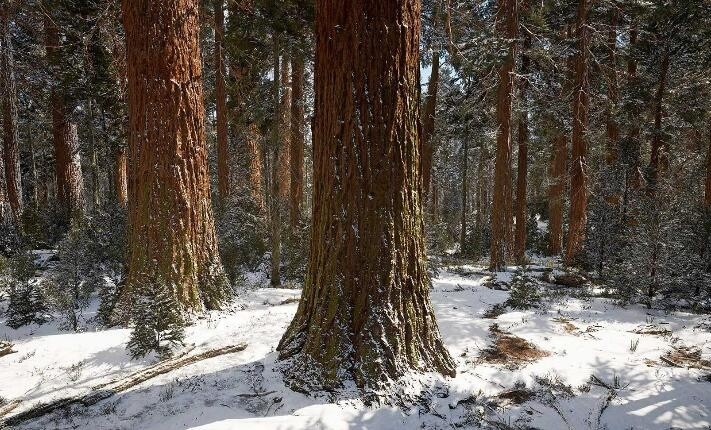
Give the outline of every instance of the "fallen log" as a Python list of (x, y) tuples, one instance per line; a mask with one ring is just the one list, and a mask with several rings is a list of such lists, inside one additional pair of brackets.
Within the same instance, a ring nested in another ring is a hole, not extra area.
[(144, 382), (155, 377), (194, 363), (226, 354), (242, 351), (248, 347), (246, 343), (238, 344), (207, 351), (193, 355), (185, 355), (162, 361), (145, 369), (136, 372), (126, 378), (96, 385), (86, 394), (57, 399), (48, 403), (41, 403), (21, 412), (3, 419), (2, 417), (18, 406), (19, 402), (11, 409), (0, 414), (0, 429), (11, 427), (28, 420), (38, 418), (51, 412), (74, 405), (90, 406)]

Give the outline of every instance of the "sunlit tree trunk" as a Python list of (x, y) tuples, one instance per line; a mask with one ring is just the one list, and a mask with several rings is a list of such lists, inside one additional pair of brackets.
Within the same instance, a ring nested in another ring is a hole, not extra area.
[(281, 285), (280, 267), (281, 263), (281, 201), (283, 185), (283, 172), (279, 164), (285, 161), (283, 155), (284, 150), (282, 146), (284, 142), (282, 135), (283, 126), (282, 107), (285, 103), (280, 94), (280, 88), (282, 87), (280, 58), (279, 51), (280, 47), (276, 36), (274, 36), (273, 73), (273, 92), (275, 112), (272, 128), (271, 155), (271, 185), (269, 199), (270, 220), (271, 268), (270, 285), (275, 286)]
[(219, 257), (210, 198), (210, 187), (205, 136), (202, 72), (198, 33), (199, 29), (199, 2), (195, 0), (123, 0), (122, 8), (127, 47), (130, 168), (128, 210), (128, 269), (126, 286), (122, 293), (122, 300), (132, 301), (135, 289), (152, 287), (157, 282), (167, 283), (186, 310), (217, 309), (225, 299), (226, 285)]
[(427, 90), (427, 94), (424, 105), (422, 132), (422, 157), (423, 203), (426, 203), (431, 185), (431, 179), (434, 148), (432, 140), (435, 124), (435, 117), (438, 86), (439, 81), (440, 55), (439, 50), (432, 52), (432, 57), (431, 72)]
[(226, 99), (225, 75), (224, 52), (224, 15), (223, 0), (214, 0), (214, 16), (215, 52), (214, 52), (216, 111), (217, 153), (218, 187), (218, 193), (222, 201), (228, 197), (230, 193), (230, 170), (228, 146), (227, 112)]
[(467, 203), (469, 179), (468, 176), (468, 160), (469, 156), (468, 152), (468, 139), (465, 138), (463, 143), (462, 154), (462, 173), (461, 196), (461, 211), (460, 234), (460, 253), (464, 256), (467, 252)]
[(304, 154), (304, 59), (299, 53), (292, 58), (291, 71), (291, 80), (292, 92), (291, 96), (290, 159), (290, 169), (291, 173), (290, 184), (290, 225), (292, 233), (299, 223), (301, 218), (301, 206), (303, 199)]
[(412, 370), (434, 370), (453, 376), (454, 365), (441, 340), (429, 299), (430, 282), (426, 266), (421, 197), (419, 111), (419, 57), (420, 3), (416, 0), (381, 2), (361, 0), (317, 0), (316, 31), (314, 162), (314, 201), (311, 244), (306, 281), (297, 313), (278, 347), (281, 359), (291, 359), (284, 369), (287, 382), (301, 389), (341, 387), (345, 379), (353, 379), (358, 387), (376, 388)]
[(115, 157), (115, 162), (114, 183), (117, 203), (123, 207), (126, 207), (128, 203), (128, 171), (127, 152), (125, 147), (122, 146), (118, 148)]
[(494, 180), (494, 190), (491, 220), (491, 232), (490, 269), (496, 271), (504, 269), (506, 265), (508, 255), (511, 249), (513, 236), (511, 158), (511, 122), (512, 100), (514, 88), (514, 70), (516, 54), (516, 41), (518, 22), (517, 0), (498, 0), (497, 30), (502, 37), (509, 40), (508, 54), (499, 68), (498, 75), (499, 80), (497, 93), (496, 118), (498, 128)]
[(588, 68), (589, 30), (587, 24), (587, 17), (590, 0), (579, 0), (575, 33), (577, 41), (577, 53), (574, 60), (575, 80), (575, 86), (573, 90), (572, 113), (572, 144), (570, 182), (570, 202), (569, 225), (565, 257), (566, 265), (575, 263), (583, 247), (587, 220), (587, 139), (586, 135), (588, 122)]

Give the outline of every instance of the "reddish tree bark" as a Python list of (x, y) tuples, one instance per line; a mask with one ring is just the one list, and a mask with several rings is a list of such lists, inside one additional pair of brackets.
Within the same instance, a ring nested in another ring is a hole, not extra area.
[(277, 161), (279, 196), (283, 201), (288, 201), (290, 190), (290, 179), (291, 175), (290, 162), (290, 131), (291, 123), (290, 119), (291, 113), (291, 98), (290, 71), (290, 61), (285, 57), (280, 60), (280, 69), (281, 95), (279, 113), (279, 134), (281, 141), (279, 145), (278, 157)]
[(2, 47), (0, 54), (0, 70), (2, 77), (3, 90), (1, 90), (2, 100), (3, 131), (3, 148), (2, 159), (4, 166), (6, 197), (10, 207), (13, 219), (19, 225), (23, 209), (19, 151), (18, 116), (16, 87), (14, 69), (13, 50), (10, 31), (10, 9), (8, 5), (0, 9), (0, 43)]
[(291, 70), (291, 83), (292, 89), (291, 100), (290, 157), (290, 169), (291, 173), (290, 184), (290, 226), (293, 232), (298, 225), (301, 219), (301, 206), (303, 199), (304, 155), (304, 96), (303, 92), (304, 84), (304, 58), (300, 55), (294, 55), (292, 59)]
[(587, 142), (586, 136), (588, 121), (588, 69), (589, 31), (587, 24), (587, 17), (590, 0), (579, 0), (575, 30), (577, 41), (577, 51), (574, 62), (575, 76), (575, 85), (573, 93), (572, 110), (572, 145), (570, 201), (569, 226), (565, 258), (566, 265), (575, 263), (584, 244), (587, 219)]
[(225, 80), (224, 47), (224, 17), (223, 0), (214, 0), (214, 16), (215, 50), (214, 54), (215, 70), (216, 118), (217, 147), (218, 193), (222, 201), (228, 197), (230, 193), (230, 174), (228, 144), (227, 113)]
[(263, 190), (262, 159), (262, 151), (259, 144), (259, 132), (256, 123), (250, 123), (245, 126), (244, 135), (245, 144), (247, 155), (247, 164), (249, 179), (249, 190), (253, 200), (256, 204), (260, 212), (265, 212), (265, 198)]
[(302, 389), (341, 387), (344, 379), (353, 379), (358, 387), (377, 388), (412, 370), (436, 370), (448, 375), (454, 375), (454, 365), (441, 340), (429, 299), (430, 280), (427, 275), (421, 201), (419, 71), (420, 4), (418, 0), (379, 1), (367, 0), (317, 0), (316, 31), (314, 162), (314, 205), (309, 262), (304, 289), (296, 316), (278, 346), (281, 359), (291, 359), (285, 370), (287, 382)]
[(128, 203), (128, 168), (126, 147), (121, 146), (116, 153), (115, 162), (114, 183), (115, 187), (116, 199), (119, 205), (126, 207)]
[(202, 73), (199, 39), (199, 0), (123, 0), (122, 5), (123, 21), (126, 34), (128, 85), (130, 171), (128, 215), (128, 265), (127, 282), (122, 293), (122, 300), (132, 301), (133, 291), (140, 288), (151, 288), (156, 282), (164, 282), (172, 289), (178, 301), (186, 309), (218, 308), (225, 298), (226, 286), (218, 252), (211, 202), (205, 136)]
[(269, 199), (270, 233), (271, 254), (270, 259), (270, 285), (275, 286), (281, 285), (280, 267), (281, 263), (281, 201), (284, 182), (283, 178), (284, 172), (280, 164), (284, 162), (284, 150), (283, 146), (284, 142), (282, 134), (284, 125), (282, 109), (286, 104), (283, 96), (281, 96), (280, 89), (285, 89), (282, 84), (282, 68), (280, 60), (280, 50), (278, 37), (274, 34), (273, 73), (273, 92), (275, 112), (272, 128), (271, 183)]
[(529, 138), (528, 123), (528, 112), (525, 108), (526, 101), (527, 75), (529, 71), (530, 60), (527, 54), (531, 47), (531, 36), (530, 32), (526, 30), (522, 48), (521, 61), (520, 98), (520, 102), (524, 107), (519, 114), (518, 129), (518, 156), (517, 173), (516, 206), (515, 219), (516, 217), (514, 248), (514, 257), (517, 262), (521, 264), (525, 262), (525, 252), (527, 233), (527, 185), (528, 163), (528, 142)]
[(494, 190), (491, 220), (491, 246), (490, 269), (497, 271), (505, 268), (513, 237), (512, 200), (511, 155), (511, 122), (512, 100), (514, 88), (514, 70), (516, 54), (516, 41), (518, 25), (517, 0), (499, 0), (497, 15), (497, 29), (501, 36), (509, 40), (508, 54), (499, 69), (498, 74), (499, 80), (497, 94), (496, 117), (498, 129), (494, 181)]
[[(53, 76), (53, 85), (51, 91), (52, 130), (55, 160), (56, 194), (60, 210), (64, 218), (79, 216), (83, 211), (83, 178), (81, 169), (77, 125), (71, 121), (69, 108), (66, 103), (64, 91), (60, 86), (61, 78)], [(51, 17), (45, 18), (46, 48), (49, 61), (52, 67), (50, 74), (54, 75), (60, 59), (60, 41), (59, 32)]]

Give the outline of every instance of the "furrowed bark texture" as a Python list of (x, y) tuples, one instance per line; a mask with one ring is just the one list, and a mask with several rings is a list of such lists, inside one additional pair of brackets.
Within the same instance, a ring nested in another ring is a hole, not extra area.
[(497, 94), (496, 117), (498, 129), (494, 179), (494, 190), (491, 220), (491, 230), (490, 270), (501, 271), (506, 265), (508, 255), (511, 249), (513, 236), (511, 158), (511, 123), (512, 99), (514, 88), (514, 70), (516, 54), (516, 42), (518, 23), (517, 0), (499, 0), (497, 15), (497, 29), (501, 36), (509, 40), (509, 52), (498, 72), (499, 80)]
[(291, 96), (290, 159), (290, 171), (291, 175), (290, 184), (290, 226), (293, 231), (299, 224), (301, 217), (301, 206), (303, 199), (304, 155), (304, 65), (304, 58), (300, 55), (296, 55), (292, 58), (291, 71), (291, 80), (292, 92)]
[(83, 178), (81, 169), (77, 125), (70, 119), (70, 110), (66, 103), (64, 91), (60, 86), (61, 79), (57, 76), (57, 70), (61, 53), (59, 32), (51, 18), (47, 17), (45, 21), (46, 43), (47, 54), (52, 68), (50, 72), (53, 76), (53, 86), (51, 90), (52, 130), (55, 160), (56, 195), (60, 211), (66, 222), (70, 217), (74, 218), (83, 214)]
[(586, 135), (588, 122), (588, 66), (587, 62), (589, 45), (589, 30), (587, 26), (587, 16), (590, 0), (579, 0), (578, 6), (576, 27), (577, 49), (574, 66), (575, 72), (575, 85), (573, 93), (572, 110), (572, 137), (570, 203), (569, 226), (565, 256), (565, 264), (573, 264), (578, 257), (584, 244), (587, 219), (587, 139)]
[(315, 189), (311, 245), (305, 286), (296, 316), (278, 346), (281, 359), (291, 359), (285, 368), (285, 378), (294, 386), (303, 389), (340, 387), (345, 379), (352, 379), (361, 388), (379, 387), (411, 370), (435, 370), (447, 375), (454, 375), (454, 364), (442, 342), (429, 299), (430, 282), (426, 266), (421, 199), (419, 112), (419, 63), (420, 2), (416, 0), (377, 1), (373, 0), (318, 1), (316, 16), (316, 62), (315, 66), (316, 110), (314, 137)]
[(247, 160), (249, 187), (250, 193), (254, 201), (261, 212), (265, 211), (265, 199), (263, 189), (262, 164), (262, 151), (259, 144), (259, 131), (255, 123), (251, 123), (246, 125), (244, 132), (244, 137), (248, 160)]
[(526, 102), (527, 76), (529, 72), (530, 60), (527, 53), (530, 49), (531, 45), (531, 36), (530, 32), (526, 30), (523, 43), (521, 59), (520, 102), (523, 107), (519, 113), (518, 130), (518, 153), (516, 197), (515, 218), (516, 218), (514, 248), (514, 257), (516, 262), (521, 263), (525, 262), (525, 253), (527, 233), (527, 185), (528, 163), (528, 142), (529, 138), (528, 121), (528, 113), (525, 107)]
[(228, 144), (227, 112), (226, 99), (225, 74), (224, 53), (224, 15), (223, 0), (214, 0), (214, 17), (215, 47), (214, 57), (216, 82), (215, 83), (216, 105), (217, 158), (218, 182), (218, 193), (222, 201), (230, 195), (230, 174)]
[(117, 202), (123, 207), (126, 207), (128, 203), (128, 167), (127, 152), (126, 148), (122, 146), (117, 150), (115, 162), (114, 183)]
[(202, 75), (198, 34), (198, 0), (123, 0), (122, 7), (127, 49), (129, 116), (129, 148), (130, 152), (128, 266), (127, 282), (122, 299), (131, 301), (132, 289), (150, 287), (153, 282), (166, 282), (174, 291), (179, 302), (187, 309), (218, 308), (225, 296), (225, 281), (219, 257), (210, 198), (210, 187), (205, 139)]
[(567, 142), (566, 135), (559, 129), (553, 143), (553, 154), (551, 162), (550, 175), (551, 181), (549, 191), (549, 253), (552, 255), (558, 255), (562, 253), (563, 242), (564, 194), (566, 182)]
[(279, 125), (280, 128), (279, 133), (281, 140), (279, 149), (277, 165), (279, 184), (279, 196), (284, 201), (288, 201), (290, 190), (290, 178), (291, 174), (290, 165), (290, 131), (291, 123), (290, 119), (291, 113), (291, 98), (290, 71), (290, 61), (285, 57), (281, 59), (280, 67), (281, 95), (279, 112), (280, 116)]
[(10, 21), (9, 6), (0, 11), (0, 33), (2, 49), (0, 61), (0, 71), (2, 75), (2, 88), (0, 92), (2, 99), (3, 133), (3, 149), (2, 158), (5, 174), (5, 188), (13, 219), (19, 224), (23, 208), (20, 166), (19, 146), (17, 98), (14, 70), (13, 51), (9, 25)]

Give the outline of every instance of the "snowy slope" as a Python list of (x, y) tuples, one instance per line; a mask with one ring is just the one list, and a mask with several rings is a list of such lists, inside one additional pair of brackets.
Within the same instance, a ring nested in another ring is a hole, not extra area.
[[(431, 375), (414, 375), (401, 381), (404, 390), (423, 390), (425, 401), (406, 408), (385, 407), (369, 408), (347, 392), (336, 398), (327, 394), (309, 398), (283, 386), (276, 361), (275, 347), (295, 311), (299, 290), (260, 288), (243, 293), (231, 309), (212, 313), (187, 329), (187, 343), (195, 346), (191, 353), (247, 341), (247, 350), (199, 362), (153, 379), (91, 407), (78, 407), (23, 424), (22, 429), (189, 429), (212, 430), (277, 429), (442, 429), (468, 425), (480, 411), (488, 420), (504, 422), (512, 427), (526, 425), (546, 429), (667, 429), (672, 428), (699, 429), (711, 427), (711, 383), (703, 379), (711, 370), (670, 367), (659, 358), (674, 346), (698, 346), (707, 360), (709, 356), (711, 318), (704, 316), (648, 310), (638, 307), (621, 308), (606, 300), (562, 297), (547, 302), (542, 308), (523, 311), (508, 310), (494, 320), (481, 317), (492, 305), (506, 301), (509, 292), (486, 288), (487, 277), (473, 272), (465, 276), (445, 271), (435, 280), (432, 300), (444, 340), (458, 364), (458, 375), (452, 379)], [(23, 399), (16, 412), (38, 402), (86, 391), (95, 384), (122, 377), (151, 364), (151, 359), (131, 361), (124, 350), (129, 330), (119, 329), (74, 334), (59, 331), (52, 325), (12, 330), (0, 324), (0, 338), (14, 342), (17, 353), (0, 358), (0, 396), (6, 400)], [(516, 369), (480, 361), (478, 357), (491, 341), (489, 328), (493, 323), (550, 354)], [(495, 396), (521, 384), (540, 394), (519, 405), (508, 404)], [(662, 334), (633, 333), (644, 327), (662, 328)], [(590, 383), (592, 374), (608, 388)], [(501, 280), (510, 280), (510, 273), (501, 275)]]

